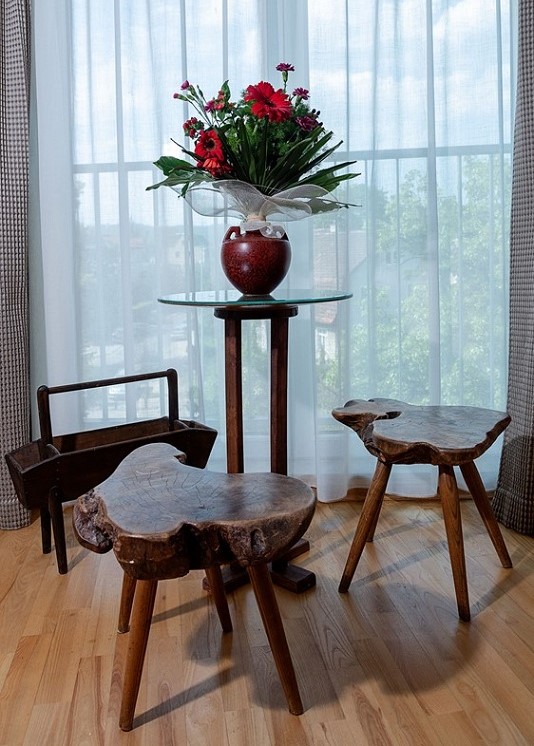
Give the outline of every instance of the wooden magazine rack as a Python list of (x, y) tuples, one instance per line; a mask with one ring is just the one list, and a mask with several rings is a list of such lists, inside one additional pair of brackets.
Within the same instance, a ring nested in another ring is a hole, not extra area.
[[(53, 387), (41, 386), (37, 392), (37, 398), (41, 437), (5, 455), (7, 464), (19, 500), (27, 509), (39, 509), (43, 552), (50, 553), (53, 534), (59, 573), (65, 574), (68, 570), (62, 503), (74, 500), (109, 477), (125, 457), (136, 448), (152, 443), (163, 442), (169, 443), (185, 453), (189, 465), (203, 469), (208, 461), (218, 431), (196, 421), (179, 419), (177, 373), (173, 368), (164, 371), (113, 378)], [(168, 396), (168, 415), (156, 419), (137, 421), (100, 429), (57, 435), (53, 435), (50, 412), (50, 395), (149, 380), (166, 377)]]

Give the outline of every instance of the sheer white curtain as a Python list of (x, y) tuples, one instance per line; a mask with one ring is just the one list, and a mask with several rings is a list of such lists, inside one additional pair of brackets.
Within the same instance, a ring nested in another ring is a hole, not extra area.
[[(33, 223), (33, 385), (56, 384), (170, 367), (179, 369), (181, 414), (214, 425), (220, 433), (209, 467), (224, 469), (223, 327), (210, 310), (173, 309), (156, 301), (164, 293), (227, 287), (219, 262), (219, 248), (227, 223), (222, 219), (200, 218), (170, 191), (145, 192), (157, 177), (151, 164), (163, 152), (177, 152), (170, 138), (183, 142), (181, 124), (191, 113), (172, 97), (184, 79), (199, 84), (210, 98), (227, 78), (236, 97), (247, 84), (277, 79), (277, 62), (294, 64), (292, 84), (308, 88), (324, 122), (344, 142), (335, 157), (357, 159), (361, 175), (342, 196), (359, 206), (287, 226), (294, 253), (287, 286), (351, 289), (351, 301), (302, 309), (290, 323), (289, 392), (289, 472), (311, 476), (323, 501), (342, 497), (351, 486), (364, 484), (373, 464), (356, 437), (330, 418), (331, 409), (354, 397), (388, 396), (416, 403), (474, 404), (504, 409), (506, 403), (508, 225), (515, 41), (515, 0), (376, 0), (372, 2), (307, 0), (57, 0), (34, 5), (37, 158), (33, 177), (40, 188)], [(268, 469), (268, 375), (265, 322), (246, 322), (244, 334), (245, 456), (247, 469)], [(132, 416), (137, 399), (113, 390), (55, 412), (57, 429), (91, 427)], [(139, 416), (150, 415), (160, 407), (160, 388), (143, 392), (136, 404)], [(492, 453), (487, 466), (495, 471), (499, 454)], [(421, 481), (422, 492), (435, 488)]]

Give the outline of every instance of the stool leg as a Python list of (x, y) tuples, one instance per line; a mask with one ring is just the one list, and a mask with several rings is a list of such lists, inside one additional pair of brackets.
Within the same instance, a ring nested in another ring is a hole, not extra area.
[(496, 519), (493, 512), (490, 501), (477, 468), (474, 462), (470, 462), (460, 465), (461, 471), (480, 515), (483, 521), (503, 567), (510, 569), (513, 565)]
[(464, 621), (470, 621), (470, 615), (463, 539), (459, 495), (453, 467), (449, 465), (439, 465), (439, 494), (442, 506), (450, 558), (459, 616)]
[(368, 531), (366, 539), (366, 543), (370, 543), (374, 541), (374, 536), (377, 526), (381, 510), (383, 503), (385, 491), (383, 491), (381, 495), (379, 503), (376, 507), (374, 517)]
[(228, 604), (220, 566), (215, 566), (210, 568), (205, 569), (206, 576), (208, 580), (210, 591), (213, 597), (221, 624), (222, 629), (224, 633), (232, 632), (232, 623), (229, 611)]
[(367, 541), (372, 540), (377, 523), (392, 465), (378, 460), (376, 466), (375, 471), (364, 502), (350, 551), (339, 586), (339, 592), (347, 592), (351, 582), (357, 565)]
[(154, 580), (138, 580), (137, 585), (137, 591), (135, 595), (132, 630), (130, 634), (119, 721), (119, 726), (124, 732), (132, 729), (134, 715), (150, 628), (158, 581)]
[(266, 564), (259, 564), (247, 568), (253, 589), (280, 679), (287, 701), (290, 714), (299, 715), (303, 713), (303, 708), (299, 692), (293, 665), (269, 571)]
[(130, 618), (135, 592), (137, 580), (125, 573), (123, 573), (123, 579), (119, 614), (118, 629), (118, 633), (125, 633), (129, 631), (129, 626)]

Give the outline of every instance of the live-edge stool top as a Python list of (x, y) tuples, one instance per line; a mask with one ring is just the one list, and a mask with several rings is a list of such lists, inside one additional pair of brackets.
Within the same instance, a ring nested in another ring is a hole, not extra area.
[(170, 445), (161, 443), (142, 447), (128, 455), (110, 477), (78, 500), (74, 508), (73, 521), (80, 543), (93, 551), (106, 552), (112, 548), (124, 571), (137, 579), (161, 579), (184, 576), (190, 569), (201, 569), (237, 560), (240, 564), (247, 566), (269, 561), (288, 548), (304, 533), (312, 519), (316, 500), (312, 489), (298, 479), (271, 473), (233, 474), (217, 473), (188, 466), (178, 459), (180, 452)]
[(469, 406), (417, 406), (393, 399), (375, 398), (369, 400), (350, 400), (343, 406), (332, 411), (334, 418), (351, 428), (359, 435), (368, 451), (387, 463), (447, 464), (453, 466), (473, 461), (488, 449), (509, 424), (510, 416), (505, 412)]

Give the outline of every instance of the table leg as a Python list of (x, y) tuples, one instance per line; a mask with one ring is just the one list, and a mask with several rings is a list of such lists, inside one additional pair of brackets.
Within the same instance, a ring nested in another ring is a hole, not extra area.
[(288, 317), (271, 319), (271, 380), (270, 405), (271, 472), (287, 475), (287, 399), (288, 377), (287, 373), (288, 365)]
[(225, 381), (226, 403), (226, 431), (227, 469), (228, 473), (242, 473), (244, 469), (243, 442), (242, 376), (242, 345), (241, 320), (234, 317), (226, 317), (225, 322)]
[[(243, 420), (242, 393), (242, 331), (241, 318), (233, 314), (214, 314), (224, 319), (225, 329), (225, 388), (227, 473), (244, 473)], [(249, 579), (247, 571), (236, 562), (220, 569), (225, 591), (230, 592), (248, 583)], [(211, 592), (209, 580), (206, 576), (203, 581), (203, 588)]]
[[(272, 317), (271, 324), (271, 381), (270, 404), (271, 472), (287, 475), (287, 400), (288, 378), (288, 351), (289, 317)], [(301, 567), (289, 564), (289, 560), (309, 551), (310, 547), (308, 540), (301, 539), (282, 557), (272, 563), (271, 568), (272, 582), (296, 593), (300, 593), (316, 585), (315, 574)]]

